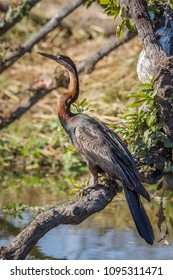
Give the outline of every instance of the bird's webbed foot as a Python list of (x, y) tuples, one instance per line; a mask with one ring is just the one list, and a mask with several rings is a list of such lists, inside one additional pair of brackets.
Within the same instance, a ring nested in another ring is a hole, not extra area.
[(95, 175), (93, 175), (90, 180), (89, 185), (87, 187), (83, 188), (83, 195), (85, 195), (89, 194), (92, 190), (97, 188), (98, 182), (98, 175), (93, 176)]
[(93, 175), (90, 180), (88, 187), (89, 188), (96, 188), (98, 184), (98, 173), (97, 175)]

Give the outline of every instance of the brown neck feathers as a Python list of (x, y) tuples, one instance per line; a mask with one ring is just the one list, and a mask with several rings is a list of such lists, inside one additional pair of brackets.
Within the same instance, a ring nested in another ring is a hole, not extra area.
[(64, 94), (59, 97), (57, 104), (57, 110), (58, 116), (62, 118), (63, 120), (67, 120), (68, 119), (73, 115), (70, 110), (70, 105), (77, 100), (79, 93), (79, 83), (78, 76), (76, 68), (69, 67), (69, 69), (67, 69), (69, 75), (70, 81), (67, 93)]

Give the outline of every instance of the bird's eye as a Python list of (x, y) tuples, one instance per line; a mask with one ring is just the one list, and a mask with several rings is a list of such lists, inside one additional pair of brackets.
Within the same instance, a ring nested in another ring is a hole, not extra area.
[(60, 60), (61, 58), (61, 56), (59, 55), (57, 55), (57, 59)]

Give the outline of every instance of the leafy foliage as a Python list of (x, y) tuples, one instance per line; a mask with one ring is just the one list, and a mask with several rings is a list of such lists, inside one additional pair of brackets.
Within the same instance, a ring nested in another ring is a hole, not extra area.
[(6, 205), (2, 207), (3, 212), (7, 213), (11, 215), (15, 218), (18, 217), (19, 219), (23, 219), (22, 212), (24, 212), (26, 210), (27, 206), (22, 203), (16, 203), (12, 204), (6, 204)]
[(130, 18), (128, 14), (128, 11), (125, 6), (120, 6), (117, 0), (85, 0), (84, 3), (88, 8), (93, 2), (100, 2), (98, 3), (102, 6), (104, 13), (105, 13), (110, 16), (112, 16), (114, 17), (114, 21), (119, 15), (121, 17), (122, 21), (119, 25), (118, 23), (116, 27), (116, 32), (119, 37), (119, 41), (123, 40), (122, 39), (124, 28), (127, 27), (130, 31), (134, 32), (136, 30), (134, 26), (132, 24), (130, 20)]
[(88, 103), (86, 98), (85, 97), (82, 101), (77, 103), (77, 102), (72, 104), (71, 107), (72, 112), (75, 113), (79, 113), (77, 114), (82, 113), (91, 112), (92, 110), (91, 111), (90, 107), (89, 103)]
[(162, 4), (170, 5), (170, 8), (173, 3), (173, 0), (168, 1), (166, 0), (148, 0), (147, 2), (148, 6), (157, 6), (159, 4), (164, 5)]
[(117, 25), (116, 30), (116, 32), (119, 37), (119, 41), (123, 40), (122, 39), (124, 28), (127, 27), (130, 31), (134, 32), (136, 30), (132, 23), (131, 24), (130, 18), (128, 12), (128, 11), (125, 6), (120, 6), (117, 0), (100, 0), (100, 3), (104, 10), (104, 12), (110, 16), (112, 16), (114, 17), (114, 21), (119, 15), (121, 17), (122, 21), (121, 23)]
[[(120, 24), (117, 24), (116, 28), (116, 32), (119, 37), (119, 41), (121, 41), (123, 36), (124, 28), (127, 27), (130, 31), (135, 32), (136, 30), (135, 26), (131, 23), (130, 17), (128, 9), (125, 5), (121, 5), (121, 7), (119, 3), (117, 0), (99, 0), (100, 5), (103, 7), (104, 11), (107, 15), (115, 17), (114, 18), (114, 20), (119, 16), (121, 19), (122, 20)], [(158, 12), (159, 12), (159, 6), (168, 5), (169, 5), (172, 10), (173, 8), (173, 0), (168, 1), (166, 0), (148, 0), (147, 2), (147, 6), (148, 10), (153, 12), (154, 14)], [(86, 3), (87, 1), (89, 5), (93, 2), (95, 2), (92, 0), (86, 0)]]
[(131, 98), (135, 98), (135, 100), (128, 108), (124, 115), (121, 116), (125, 124), (116, 131), (121, 132), (127, 142), (130, 143), (132, 152), (140, 156), (145, 156), (146, 153), (160, 141), (167, 148), (173, 148), (173, 143), (170, 142), (166, 135), (162, 130), (162, 124), (160, 120), (156, 103), (155, 98), (157, 93), (154, 87), (154, 79), (152, 79), (147, 83), (139, 84), (137, 93), (131, 93), (130, 96)]
[[(29, 4), (27, 0), (23, 1), (16, 6), (12, 7), (13, 6), (9, 6), (8, 10), (5, 17), (5, 22), (11, 21), (12, 18), (17, 18), (19, 16), (27, 15), (30, 9), (30, 2)], [(0, 27), (2, 27), (2, 21)]]

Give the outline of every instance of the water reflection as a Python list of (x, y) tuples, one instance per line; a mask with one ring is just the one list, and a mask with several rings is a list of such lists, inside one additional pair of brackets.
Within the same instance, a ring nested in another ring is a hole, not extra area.
[(41, 251), (54, 258), (81, 259), (122, 259), (173, 259), (173, 246), (163, 247), (155, 245), (153, 246), (145, 245), (143, 241), (140, 240), (133, 230), (119, 231), (115, 229), (107, 229), (103, 234), (99, 234), (99, 232), (95, 229), (84, 229), (79, 226), (77, 228), (73, 226), (63, 226), (53, 230), (46, 235), (38, 244)]
[[(103, 211), (92, 216), (81, 224), (76, 226), (68, 225), (62, 225), (50, 231), (39, 241), (30, 254), (28, 258), (37, 259), (173, 259), (173, 246), (172, 237), (170, 234), (170, 246), (164, 246), (155, 242), (154, 246), (147, 245), (139, 236), (137, 233), (130, 215), (125, 200), (116, 200), (112, 203)], [(23, 219), (18, 218), (2, 213), (0, 215), (0, 247), (10, 242), (29, 222), (33, 220), (35, 213), (29, 209), (22, 214)], [(147, 203), (145, 206), (155, 228), (156, 238), (160, 238), (158, 230), (156, 230), (156, 217), (152, 214), (157, 212), (157, 209), (154, 209), (154, 203), (150, 204)], [(45, 199), (45, 191), (44, 193), (43, 205), (47, 200), (54, 201), (65, 199), (63, 197), (58, 197), (48, 194)], [(31, 201), (31, 197), (28, 193), (24, 200), (24, 203)], [(37, 198), (37, 203), (41, 203), (41, 198)], [(1, 203), (3, 203), (2, 196), (1, 197)], [(18, 200), (15, 196), (16, 203)], [(29, 192), (33, 196), (33, 192)], [(32, 201), (32, 205), (34, 205), (33, 200)]]

